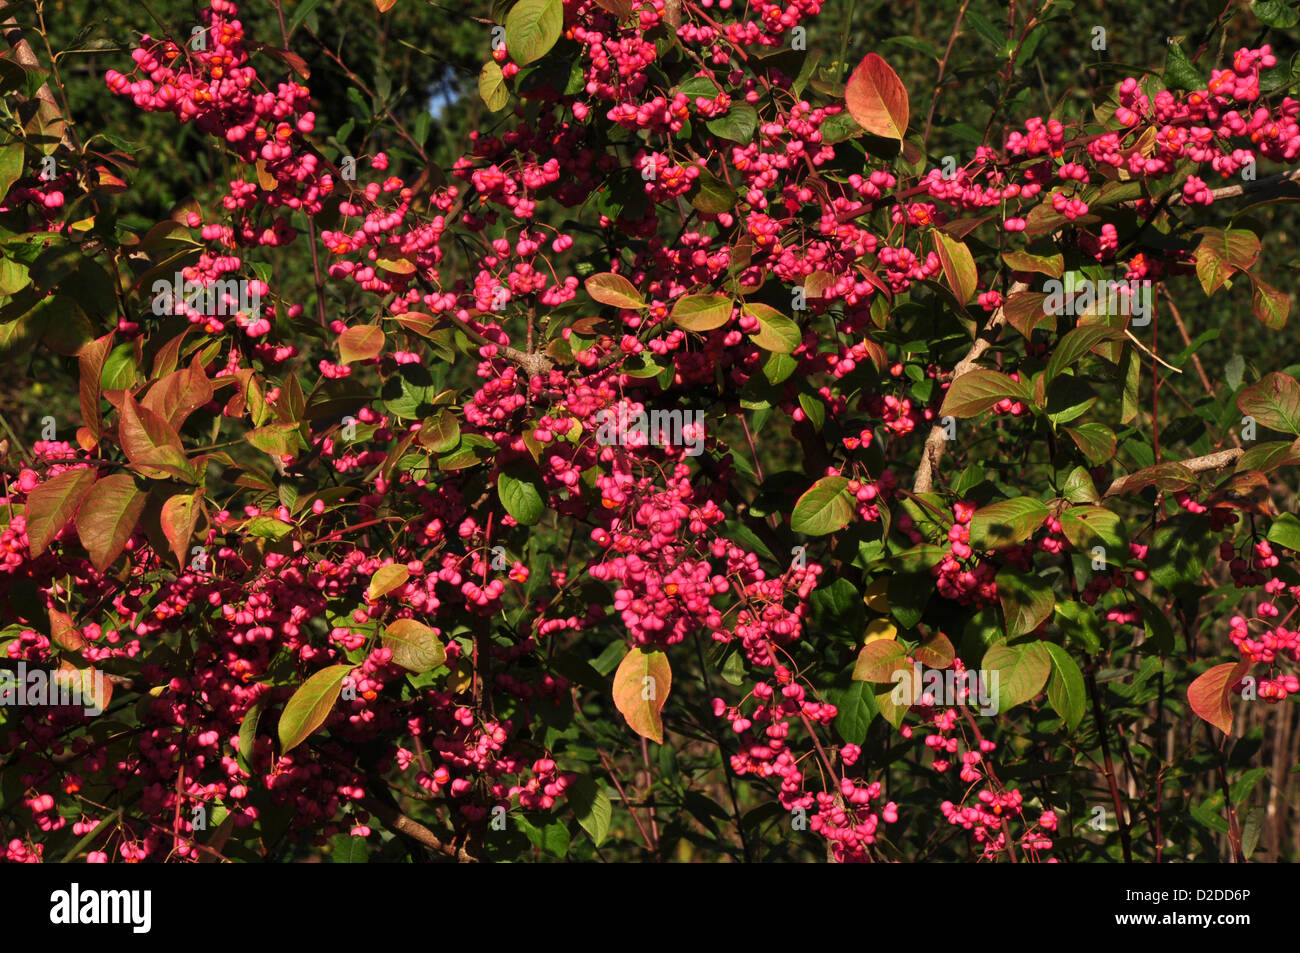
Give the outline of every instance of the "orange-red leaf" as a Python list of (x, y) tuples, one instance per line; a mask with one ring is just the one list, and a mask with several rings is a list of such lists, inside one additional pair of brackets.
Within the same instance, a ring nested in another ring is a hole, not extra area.
[(137, 526), (146, 501), (146, 495), (137, 488), (132, 475), (119, 473), (104, 477), (90, 489), (76, 515), (76, 526), (81, 540), (91, 557), (92, 564), (102, 573), (121, 552)]
[(894, 70), (877, 54), (869, 53), (850, 76), (845, 91), (846, 102), (850, 115), (864, 130), (878, 136), (902, 141), (909, 121), (909, 105), (906, 89)]
[(339, 344), (341, 359), (344, 364), (371, 359), (382, 353), (385, 342), (384, 332), (376, 325), (360, 325), (347, 328), (340, 337)]
[(1188, 689), (1188, 700), (1192, 709), (1199, 717), (1226, 734), (1230, 733), (1233, 721), (1233, 714), (1230, 702), (1232, 687), (1240, 681), (1251, 665), (1247, 660), (1243, 659), (1235, 663), (1225, 663), (1212, 667), (1192, 682)]

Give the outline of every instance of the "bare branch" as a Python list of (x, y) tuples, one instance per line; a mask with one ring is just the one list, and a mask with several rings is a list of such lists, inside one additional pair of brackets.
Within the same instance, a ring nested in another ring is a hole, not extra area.
[[(1195, 473), (1217, 470), (1222, 469), (1236, 462), (1242, 455), (1244, 451), (1240, 448), (1232, 448), (1203, 456), (1181, 461), (1165, 461), (1175, 462)], [(1106, 497), (1122, 495), (1133, 481), (1134, 473), (1114, 480), (1104, 495)]]

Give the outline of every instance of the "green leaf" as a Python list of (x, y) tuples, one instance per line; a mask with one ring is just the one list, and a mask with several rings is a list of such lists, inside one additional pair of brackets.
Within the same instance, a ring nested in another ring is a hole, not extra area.
[[(418, 420), (432, 413), (439, 390), (429, 368), (421, 364), (403, 364), (385, 381), (381, 394), (386, 408), (395, 415), (407, 420)], [(368, 395), (363, 401), (368, 404), (371, 399)]]
[(861, 745), (865, 742), (870, 724), (879, 713), (872, 687), (863, 681), (851, 681), (846, 685), (836, 685), (827, 691), (827, 699), (837, 707), (837, 715), (833, 724), (836, 731), (845, 743)]
[(563, 30), (564, 12), (561, 0), (519, 0), (507, 15), (505, 24), (507, 50), (512, 60), (521, 66), (534, 62), (549, 52), (558, 40)]
[(1086, 687), (1082, 673), (1078, 665), (1064, 648), (1052, 642), (1038, 643), (1045, 645), (1051, 656), (1053, 669), (1047, 689), (1049, 703), (1060, 716), (1070, 732), (1075, 731), (1087, 711)]
[(706, 123), (707, 128), (715, 135), (736, 143), (745, 144), (751, 141), (758, 125), (758, 115), (753, 107), (745, 103), (738, 103), (732, 105), (727, 113)]
[(1086, 413), (1098, 399), (1097, 392), (1080, 378), (1070, 375), (1057, 378), (1048, 387), (1046, 409), (1048, 418), (1055, 424), (1069, 423)]
[(392, 662), (418, 675), (444, 665), (446, 659), (445, 648), (432, 629), (413, 619), (397, 619), (388, 625), (382, 637), (383, 646), (393, 651)]
[(1063, 336), (1047, 363), (1045, 371), (1046, 382), (1050, 384), (1062, 371), (1071, 366), (1085, 354), (1102, 342), (1122, 340), (1125, 336), (1121, 330), (1104, 325), (1093, 324), (1074, 328)]
[(1094, 504), (1099, 503), (1101, 498), (1097, 490), (1089, 471), (1082, 466), (1078, 466), (1071, 471), (1062, 487), (1062, 494), (1069, 502), (1077, 504), (1087, 503)]
[(409, 578), (409, 571), (406, 566), (400, 563), (390, 563), (380, 567), (372, 574), (367, 591), (367, 599), (374, 601), (406, 583)]
[(1122, 381), (1121, 424), (1128, 424), (1136, 418), (1139, 411), (1138, 404), (1141, 373), (1141, 364), (1137, 348), (1130, 347), (1125, 349), (1120, 366), (1120, 377)]
[(24, 156), (24, 145), (22, 141), (15, 141), (7, 144), (0, 150), (0, 196), (7, 195), (11, 187), (22, 175)]
[(1226, 363), (1224, 367), (1224, 378), (1230, 390), (1235, 392), (1242, 385), (1245, 368), (1245, 362), (1242, 354), (1235, 354)]
[(489, 111), (495, 113), (505, 108), (509, 101), (509, 94), (501, 67), (493, 60), (489, 59), (484, 64), (478, 77), (478, 90), (480, 97)]
[(1003, 609), (1008, 637), (1013, 639), (1032, 632), (1052, 614), (1055, 598), (1051, 584), (1040, 576), (1023, 573), (1008, 567), (1000, 571), (996, 577), (999, 599)]
[(1178, 43), (1169, 41), (1163, 76), (1165, 86), (1172, 90), (1198, 91), (1207, 89), (1207, 85)]
[[(1249, 860), (1257, 847), (1268, 811), (1263, 807), (1255, 807), (1248, 812), (1242, 826), (1242, 850), (1244, 859)], [(1293, 15), (1291, 25), (1296, 22)]]
[(604, 841), (609, 831), (612, 815), (612, 806), (609, 796), (595, 780), (588, 776), (580, 776), (567, 790), (566, 795), (580, 826), (589, 834), (595, 846), (599, 847)]
[(1059, 516), (1062, 527), (1062, 533), (1079, 551), (1086, 551), (1097, 545), (1101, 545), (1113, 552), (1124, 552), (1125, 544), (1121, 531), (1121, 517), (1114, 512), (1100, 505), (1084, 505), (1063, 510)]
[(251, 537), (264, 539), (279, 540), (288, 535), (293, 529), (292, 525), (270, 516), (259, 516), (248, 520), (243, 527), (244, 532)]
[(752, 342), (769, 352), (790, 354), (801, 344), (802, 336), (798, 326), (795, 322), (769, 306), (759, 303), (746, 303), (743, 307), (743, 313), (752, 317), (758, 322), (758, 330), (750, 335)]
[(1045, 642), (1032, 642), (1027, 644), (1013, 645), (999, 643), (991, 647), (986, 653), (981, 664), (985, 670), (998, 672), (998, 713), (1005, 714), (1016, 706), (1033, 699), (1041, 692), (1052, 670), (1052, 657)]
[(848, 479), (840, 476), (828, 476), (819, 480), (802, 495), (796, 503), (791, 518), (791, 527), (795, 532), (815, 536), (826, 535), (842, 529), (853, 517), (854, 509), (852, 497), (847, 493)]
[(424, 420), (417, 439), (421, 446), (435, 453), (449, 453), (460, 444), (460, 432), (459, 421), (451, 411), (444, 410)]
[(816, 432), (820, 432), (824, 426), (826, 413), (825, 405), (819, 397), (801, 391), (798, 395), (798, 402), (805, 416), (811, 423)]
[(296, 747), (325, 722), (341, 692), (343, 680), (355, 667), (347, 663), (328, 667), (315, 673), (302, 684), (288, 701), (280, 718), (278, 729), (282, 755)]
[(1009, 376), (989, 369), (975, 369), (956, 378), (948, 389), (939, 416), (951, 416), (957, 418), (970, 418), (986, 411), (1005, 398), (1031, 403), (1033, 396), (1026, 382), (1012, 380)]
[(1287, 29), (1294, 26), (1300, 21), (1300, 17), (1293, 5), (1283, 0), (1254, 0), (1251, 4), (1251, 10), (1260, 23), (1276, 29)]
[(251, 774), (253, 773), (253, 755), (258, 724), (265, 700), (259, 700), (247, 710), (241, 722), (238, 737), (237, 759), (241, 768)]
[(729, 211), (734, 208), (739, 197), (738, 193), (723, 181), (702, 168), (688, 195), (693, 207), (704, 214), (717, 214)]
[(811, 613), (811, 624), (817, 631), (856, 639), (861, 633), (865, 615), (865, 606), (858, 588), (847, 578), (838, 578), (828, 584), (824, 582), (811, 592), (808, 602)]
[(540, 476), (534, 468), (522, 461), (517, 461), (505, 466), (498, 475), (497, 484), (498, 495), (507, 512), (521, 525), (529, 526), (537, 523), (545, 511), (546, 492)]
[(902, 628), (907, 629), (916, 625), (923, 616), (925, 608), (934, 589), (933, 581), (928, 572), (910, 571), (895, 573), (890, 579), (887, 590), (887, 596), (890, 607), (889, 612)]
[(1061, 279), (1064, 273), (1064, 258), (1063, 254), (1045, 255), (1033, 254), (1024, 250), (1012, 250), (1002, 252), (1002, 259), (1011, 268), (1016, 271), (1039, 273), (1054, 279)]
[(1064, 428), (1088, 462), (1094, 465), (1100, 465), (1109, 461), (1115, 454), (1117, 442), (1114, 432), (1103, 424), (1089, 422), (1073, 427)]
[(828, 117), (820, 127), (824, 143), (830, 145), (863, 135), (865, 131), (846, 110)]
[(675, 301), (669, 318), (680, 327), (691, 331), (702, 332), (718, 328), (726, 324), (731, 320), (733, 309), (733, 302), (728, 296), (711, 294), (685, 295)]
[(1159, 652), (1167, 654), (1174, 651), (1175, 641), (1169, 618), (1164, 611), (1139, 593), (1130, 593), (1141, 611), (1145, 636), (1156, 648)]
[(1281, 513), (1269, 528), (1267, 534), (1267, 539), (1271, 542), (1293, 551), (1300, 552), (1300, 519), (1290, 513)]
[(348, 832), (341, 832), (331, 837), (331, 849), (328, 856), (329, 863), (362, 864), (369, 862), (369, 850), (366, 837), (354, 836)]
[(1055, 605), (1056, 623), (1069, 638), (1091, 655), (1101, 651), (1101, 628), (1094, 609), (1081, 602), (1064, 602)]
[(773, 385), (779, 384), (790, 378), (798, 368), (798, 361), (790, 355), (776, 352), (769, 352), (762, 366), (764, 377)]
[(970, 525), (970, 545), (975, 549), (988, 551), (1023, 542), (1032, 536), (1050, 512), (1047, 506), (1034, 498), (1023, 497), (998, 502), (979, 509), (973, 514)]

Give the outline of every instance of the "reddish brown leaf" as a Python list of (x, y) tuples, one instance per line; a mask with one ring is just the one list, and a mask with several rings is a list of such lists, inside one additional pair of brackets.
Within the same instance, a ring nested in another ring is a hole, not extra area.
[[(165, 343), (155, 356), (154, 360), (152, 377), (156, 379), (164, 377), (174, 371), (179, 364), (180, 350), (186, 336), (192, 328), (192, 326)], [(161, 223), (165, 224), (176, 224), (174, 223)]]
[(915, 659), (927, 666), (936, 669), (945, 669), (952, 664), (955, 658), (955, 649), (947, 636), (942, 633), (935, 633), (915, 649), (913, 653)]
[(74, 624), (70, 616), (51, 607), (48, 611), (50, 620), (51, 632), (51, 638), (57, 645), (69, 652), (79, 653), (86, 644), (85, 640)]
[(173, 426), (155, 411), (140, 405), (128, 392), (123, 400), (122, 415), (119, 425), (119, 440), (128, 459), (146, 476), (154, 478), (183, 475), (188, 466), (179, 435)]
[(199, 494), (196, 492), (171, 496), (163, 503), (160, 514), (161, 528), (180, 566), (184, 569), (189, 549), (189, 543), (193, 536), (200, 508)]
[(54, 538), (75, 515), (79, 506), (95, 482), (96, 474), (94, 468), (82, 468), (64, 472), (35, 487), (29, 495), (26, 508), (27, 530), (32, 557), (39, 556)]
[(1045, 313), (1044, 304), (1048, 295), (1040, 292), (1025, 291), (1009, 296), (1004, 303), (1004, 313), (1008, 322), (1025, 337), (1029, 338), (1037, 327), (1046, 327), (1050, 330), (1055, 330), (1057, 320), (1056, 316)]
[(973, 295), (978, 283), (978, 273), (971, 253), (965, 244), (939, 231), (932, 232), (935, 250), (940, 260), (944, 276), (961, 306), (967, 304)]
[(113, 345), (114, 331), (108, 334), (84, 345), (78, 354), (80, 377), (79, 399), (83, 421), (93, 437), (97, 442), (101, 433), (102, 419), (100, 411), (101, 379), (104, 365)]
[(861, 649), (852, 675), (853, 680), (877, 683), (890, 682), (895, 671), (908, 668), (907, 661), (907, 652), (903, 646), (894, 639), (879, 639), (869, 643)]
[(145, 505), (146, 495), (137, 488), (132, 475), (119, 473), (104, 477), (90, 489), (76, 515), (76, 527), (81, 540), (91, 557), (92, 563), (101, 573), (115, 560), (136, 528)]
[(189, 367), (168, 374), (153, 384), (145, 398), (140, 402), (142, 406), (156, 413), (174, 428), (179, 429), (192, 412), (212, 400), (213, 390), (197, 354)]
[(1254, 314), (1270, 329), (1279, 330), (1284, 327), (1289, 316), (1290, 304), (1289, 294), (1270, 285), (1253, 274), (1249, 274), (1253, 287), (1252, 306)]

